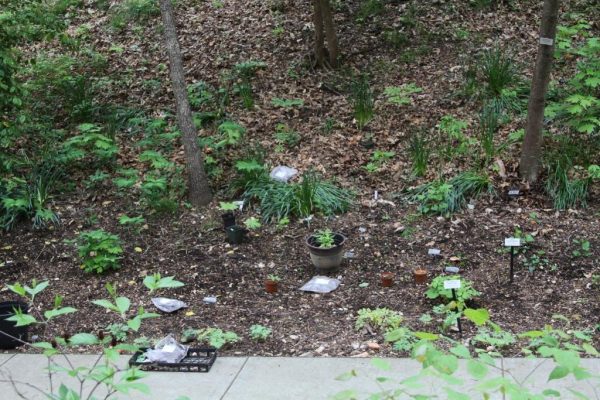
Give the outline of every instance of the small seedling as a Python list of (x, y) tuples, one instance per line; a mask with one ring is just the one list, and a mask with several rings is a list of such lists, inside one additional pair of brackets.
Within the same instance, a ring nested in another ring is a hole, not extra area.
[(580, 239), (575, 239), (574, 238), (573, 243), (579, 247), (573, 251), (572, 254), (575, 257), (589, 257), (592, 255), (590, 242), (588, 240)]
[(244, 225), (249, 229), (253, 230), (257, 229), (261, 227), (261, 224), (259, 220), (255, 217), (250, 217), (244, 221)]
[(267, 274), (267, 280), (274, 282), (280, 282), (281, 280), (281, 278), (277, 275), (273, 274), (269, 274), (268, 276)]
[(335, 237), (333, 233), (330, 229), (327, 229), (323, 230), (319, 230), (314, 236), (320, 248), (329, 248), (334, 247), (335, 243)]
[(291, 99), (277, 98), (273, 98), (271, 101), (272, 105), (283, 108), (291, 108), (295, 106), (303, 106), (305, 102), (301, 99)]
[(162, 278), (160, 273), (154, 273), (153, 275), (149, 275), (144, 278), (143, 283), (150, 291), (152, 294), (155, 290), (165, 288), (176, 288), (184, 286), (184, 283), (181, 282), (174, 279), (174, 276), (166, 277)]
[(250, 334), (250, 338), (256, 341), (263, 341), (267, 340), (269, 336), (270, 336), (272, 331), (268, 327), (258, 324), (256, 324), (251, 326), (249, 330)]

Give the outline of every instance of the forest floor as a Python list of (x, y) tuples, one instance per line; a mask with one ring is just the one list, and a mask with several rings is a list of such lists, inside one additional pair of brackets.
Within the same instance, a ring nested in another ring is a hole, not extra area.
[[(488, 309), (494, 322), (515, 333), (542, 328), (546, 325), (595, 332), (595, 346), (600, 345), (597, 328), (600, 323), (600, 288), (591, 279), (600, 273), (600, 206), (597, 188), (593, 188), (587, 209), (556, 211), (541, 187), (521, 186), (516, 170), (520, 146), (510, 145), (497, 158), (503, 170), (489, 168), (497, 194), (476, 199), (474, 207), (448, 217), (422, 216), (400, 194), (407, 188), (435, 178), (440, 172), (446, 176), (469, 168), (469, 156), (430, 166), (426, 178), (412, 178), (407, 146), (414, 131), (436, 132), (435, 126), (444, 114), (468, 121), (467, 134), (475, 137), (478, 101), (460, 96), (464, 72), (485, 47), (506, 46), (517, 61), (524, 78), (530, 77), (537, 49), (539, 2), (519, 1), (513, 11), (504, 5), (480, 11), (461, 1), (418, 6), (408, 24), (409, 3), (389, 2), (377, 19), (356, 23), (357, 4), (341, 5), (335, 15), (342, 54), (342, 68), (332, 71), (312, 70), (309, 59), (311, 39), (309, 3), (277, 2), (282, 12), (273, 12), (268, 1), (226, 0), (217, 7), (216, 2), (182, 1), (176, 8), (187, 76), (190, 81), (203, 80), (217, 86), (222, 71), (248, 59), (264, 61), (267, 65), (253, 81), (255, 107), (249, 110), (234, 102), (227, 115), (247, 128), (243, 144), (227, 153), (220, 166), (225, 172), (213, 182), (218, 201), (236, 200), (227, 197), (226, 184), (231, 177), (234, 163), (247, 149), (260, 144), (266, 149), (268, 165), (287, 165), (304, 171), (311, 167), (357, 192), (357, 204), (346, 214), (330, 218), (316, 216), (311, 222), (293, 221), (285, 228), (265, 224), (240, 245), (227, 244), (216, 204), (202, 211), (183, 207), (174, 215), (146, 214), (135, 196), (117, 193), (108, 181), (93, 189), (85, 189), (79, 176), (76, 191), (55, 197), (53, 207), (60, 215), (61, 225), (37, 231), (23, 224), (0, 236), (0, 282), (50, 280), (50, 288), (37, 299), (39, 310), (50, 308), (57, 293), (79, 312), (59, 318), (50, 326), (33, 330), (40, 338), (55, 334), (99, 331), (116, 319), (89, 301), (107, 297), (105, 283), (118, 283), (118, 293), (131, 299), (133, 305), (155, 310), (141, 280), (156, 271), (184, 282), (185, 287), (160, 291), (157, 295), (184, 300), (190, 308), (145, 321), (138, 335), (156, 339), (191, 328), (216, 327), (238, 333), (244, 339), (225, 350), (228, 355), (363, 356), (367, 354), (398, 355), (379, 333), (354, 329), (357, 313), (362, 308), (386, 307), (404, 313), (406, 327), (420, 331), (439, 331), (438, 317), (431, 312), (436, 302), (425, 297), (426, 287), (414, 284), (411, 272), (418, 267), (428, 268), (430, 278), (442, 273), (446, 265), (455, 264), (481, 294), (469, 306)], [(143, 28), (131, 25), (118, 34), (108, 29), (106, 13), (93, 10), (79, 15), (75, 22), (89, 24), (96, 49), (108, 57), (112, 75), (125, 75), (127, 84), (117, 85), (109, 97), (156, 116), (173, 107), (157, 16)], [(396, 152), (395, 157), (373, 174), (364, 169), (373, 152), (360, 144), (366, 133), (356, 129), (346, 87), (348, 76), (369, 70), (375, 94), (387, 86), (413, 83), (422, 89), (406, 106), (389, 105), (377, 94), (374, 120), (364, 129), (372, 135), (377, 149)], [(353, 253), (334, 276), (342, 282), (339, 288), (328, 294), (311, 294), (297, 290), (315, 274), (303, 239), (310, 233), (326, 226), (349, 237), (344, 249)], [(83, 273), (75, 246), (69, 243), (80, 231), (101, 228), (120, 236), (125, 248), (120, 271), (98, 276)], [(517, 228), (534, 238), (527, 253), (516, 258), (514, 283), (508, 282), (510, 256), (503, 249), (504, 238), (512, 236)], [(301, 134), (298, 146), (275, 151), (274, 132), (280, 122)], [(119, 165), (136, 166), (135, 134), (120, 136)], [(274, 334), (262, 344), (249, 339), (247, 329), (255, 323), (270, 327)], [(118, 215), (143, 215), (148, 220), (139, 233), (118, 223)], [(389, 27), (407, 32), (408, 41), (397, 48), (381, 38)], [(511, 132), (523, 126), (523, 115), (501, 126), (496, 141), (503, 142)], [(276, 108), (270, 103), (273, 97), (303, 99), (304, 105), (293, 109)], [(278, 294), (266, 294), (262, 284), (269, 273), (282, 277)], [(588, 239), (592, 247), (588, 256), (574, 257), (575, 239)], [(395, 284), (389, 288), (379, 286), (379, 273), (385, 271), (395, 272)], [(465, 340), (477, 333), (475, 325), (463, 323)], [(510, 200), (505, 192), (514, 187), (521, 188), (521, 197)], [(430, 248), (440, 248), (442, 257), (434, 260), (427, 255)], [(541, 265), (531, 260), (536, 251), (544, 251)], [(202, 298), (216, 295), (216, 305), (204, 305)], [(519, 356), (519, 345), (507, 349), (506, 356)], [(259, 216), (251, 206), (238, 217)], [(171, 160), (182, 162), (182, 152), (174, 151)], [(328, 119), (336, 121), (329, 133), (324, 127)], [(386, 202), (372, 202), (375, 190)], [(420, 317), (431, 314), (431, 323)], [(557, 313), (572, 321), (569, 326)], [(109, 49), (119, 46), (119, 55)], [(4, 289), (1, 297), (12, 297)]]

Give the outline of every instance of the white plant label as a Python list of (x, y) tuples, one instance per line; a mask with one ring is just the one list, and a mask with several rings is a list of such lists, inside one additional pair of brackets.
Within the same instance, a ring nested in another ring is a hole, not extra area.
[(461, 281), (459, 280), (447, 280), (445, 281), (444, 282), (444, 289), (459, 289), (461, 286)]
[(507, 247), (517, 247), (521, 246), (521, 239), (519, 238), (505, 238), (505, 243), (503, 244)]
[(428, 249), (428, 255), (436, 256), (441, 254), (441, 250), (440, 249), (432, 248), (430, 249)]
[(520, 191), (518, 190), (509, 190), (508, 193), (509, 196), (518, 196), (520, 193)]
[(540, 37), (540, 39), (539, 41), (541, 45), (545, 45), (552, 46), (553, 44), (553, 39), (549, 38)]

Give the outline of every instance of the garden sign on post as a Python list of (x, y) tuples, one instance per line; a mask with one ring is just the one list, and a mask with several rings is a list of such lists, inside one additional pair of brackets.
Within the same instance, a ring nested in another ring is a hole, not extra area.
[(514, 278), (514, 256), (515, 252), (513, 248), (521, 246), (521, 239), (519, 238), (505, 238), (505, 244), (503, 244), (507, 247), (510, 247), (510, 252), (511, 256), (510, 261), (510, 283), (512, 283)]
[[(456, 289), (459, 289), (461, 286), (461, 281), (457, 279), (453, 280), (448, 280), (444, 281), (444, 289), (451, 289), (452, 293), (452, 298), (458, 305), (456, 293)], [(457, 319), (457, 325), (460, 337), (462, 337), (462, 330), (460, 318), (460, 314), (459, 312)]]

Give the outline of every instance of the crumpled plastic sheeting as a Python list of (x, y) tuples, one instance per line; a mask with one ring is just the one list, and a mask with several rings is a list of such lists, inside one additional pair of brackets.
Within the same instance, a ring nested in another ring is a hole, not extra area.
[(297, 169), (279, 165), (271, 170), (270, 175), (271, 179), (282, 182), (286, 183), (294, 176), (298, 173)]
[(300, 288), (300, 290), (305, 291), (320, 293), (328, 293), (338, 288), (340, 283), (338, 279), (331, 278), (324, 276), (315, 276), (309, 281)]
[(155, 349), (148, 349), (145, 354), (146, 358), (148, 362), (177, 363), (181, 361), (187, 354), (189, 347), (178, 343), (170, 334), (156, 344)]
[(179, 310), (179, 309), (189, 307), (185, 302), (174, 299), (172, 299), (161, 297), (151, 299), (152, 303), (160, 310), (164, 312), (170, 313)]

